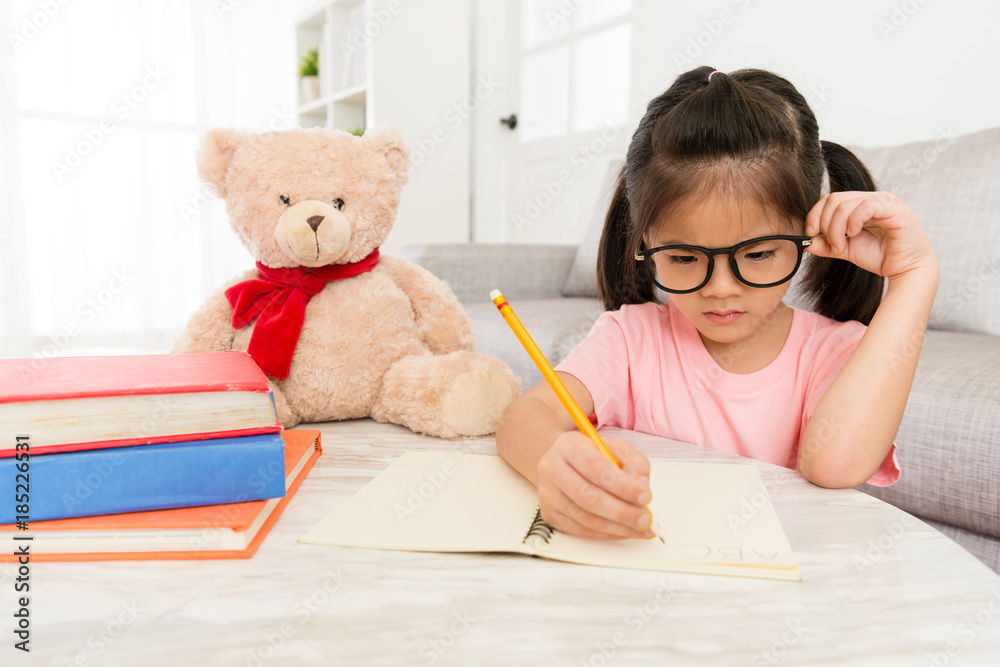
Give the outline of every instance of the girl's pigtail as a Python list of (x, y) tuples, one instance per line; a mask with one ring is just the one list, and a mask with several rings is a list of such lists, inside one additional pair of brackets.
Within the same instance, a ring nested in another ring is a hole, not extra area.
[(642, 280), (639, 274), (642, 265), (634, 259), (634, 253), (638, 248), (633, 247), (631, 216), (626, 189), (626, 166), (622, 167), (606, 217), (598, 252), (597, 271), (598, 295), (607, 310), (615, 310), (626, 304), (639, 304), (653, 300), (652, 282), (648, 280)]
[[(856, 320), (866, 325), (870, 322), (882, 298), (885, 278), (860, 268), (852, 263), (844, 260), (812, 256), (809, 260), (803, 283), (803, 290), (810, 298), (815, 312), (838, 321)], [(861, 160), (849, 150), (834, 142), (822, 141), (822, 146), (829, 179), (831, 192), (854, 191), (876, 191), (877, 187), (872, 176)]]

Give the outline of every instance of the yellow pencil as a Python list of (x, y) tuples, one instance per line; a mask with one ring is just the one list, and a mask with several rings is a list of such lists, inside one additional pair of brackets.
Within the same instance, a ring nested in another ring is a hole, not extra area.
[[(602, 454), (618, 467), (622, 467), (607, 447), (590, 421), (579, 406), (553, 368), (518, 318), (500, 291), (494, 289), (489, 295), (503, 317), (570, 415), (580, 432), (588, 436)], [(659, 538), (659, 525), (651, 514), (650, 530)]]

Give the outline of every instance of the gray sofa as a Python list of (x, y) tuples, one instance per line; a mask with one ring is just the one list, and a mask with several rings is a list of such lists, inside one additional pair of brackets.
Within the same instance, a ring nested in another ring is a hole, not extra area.
[[(897, 194), (916, 212), (936, 248), (941, 270), (939, 289), (907, 408), (896, 440), (902, 477), (894, 486), (882, 488), (863, 485), (858, 488), (925, 520), (1000, 573), (1000, 128), (960, 137), (943, 136), (934, 141), (877, 149), (854, 149), (871, 170), (881, 189)], [(478, 350), (501, 357), (520, 375), (527, 389), (542, 379), (487, 297), (491, 289), (501, 289), (553, 365), (586, 335), (602, 308), (596, 298), (596, 249), (614, 173), (621, 163), (614, 163), (605, 178), (604, 188), (582, 245), (435, 245), (407, 247), (403, 254), (449, 283), (466, 309), (475, 326)], [(794, 282), (787, 301), (798, 306)]]

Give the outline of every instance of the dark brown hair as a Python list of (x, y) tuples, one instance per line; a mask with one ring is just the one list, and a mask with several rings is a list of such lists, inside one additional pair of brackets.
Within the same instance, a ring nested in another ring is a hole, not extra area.
[[(710, 79), (713, 67), (703, 66), (680, 75), (669, 89), (651, 101), (632, 138), (605, 221), (598, 257), (598, 291), (606, 309), (613, 310), (625, 304), (644, 303), (654, 300), (653, 284), (633, 254), (643, 247), (643, 236), (668, 214), (677, 214), (706, 193), (722, 188), (728, 195), (750, 200), (789, 219), (802, 221), (820, 198), (825, 165), (832, 191), (875, 191), (875, 181), (859, 158), (840, 144), (819, 140), (817, 121), (806, 101), (788, 80), (765, 70), (745, 69), (728, 74), (720, 72)], [(844, 260), (808, 256), (802, 288), (816, 313), (841, 321), (856, 320), (868, 325), (882, 297), (883, 278)]]

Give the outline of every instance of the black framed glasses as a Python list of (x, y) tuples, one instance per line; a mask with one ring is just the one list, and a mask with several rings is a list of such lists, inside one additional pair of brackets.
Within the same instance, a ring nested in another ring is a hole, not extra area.
[(763, 288), (777, 286), (791, 279), (800, 266), (804, 249), (812, 243), (808, 236), (774, 235), (751, 239), (727, 248), (712, 249), (690, 245), (668, 245), (642, 250), (635, 253), (635, 260), (643, 262), (653, 282), (661, 289), (669, 293), (680, 294), (694, 292), (704, 287), (712, 276), (715, 255), (728, 254), (730, 267), (737, 280), (750, 287)]

